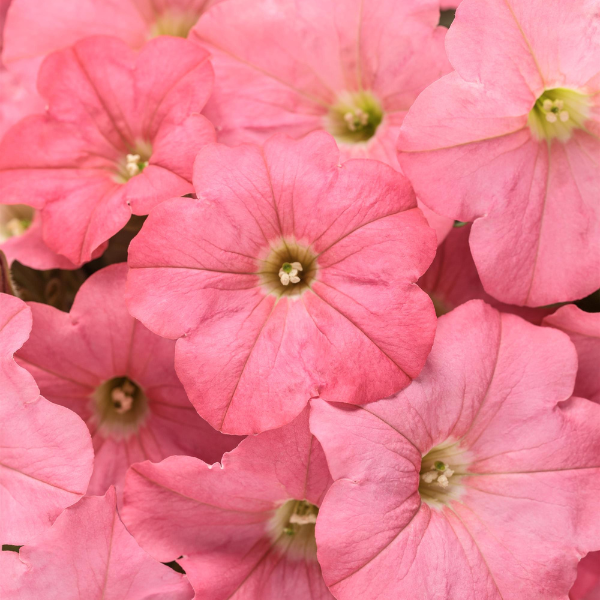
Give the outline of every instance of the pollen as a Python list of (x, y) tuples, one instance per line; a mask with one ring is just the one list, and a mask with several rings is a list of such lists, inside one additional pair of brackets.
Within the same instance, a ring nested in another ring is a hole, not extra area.
[(278, 273), (281, 283), (286, 286), (290, 284), (290, 283), (295, 284), (300, 282), (299, 272), (303, 271), (303, 267), (301, 263), (297, 262), (290, 263), (284, 262)]

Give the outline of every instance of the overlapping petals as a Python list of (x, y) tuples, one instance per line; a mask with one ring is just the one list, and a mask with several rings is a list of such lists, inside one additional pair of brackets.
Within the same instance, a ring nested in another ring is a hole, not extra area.
[[(416, 101), (402, 126), (399, 140), (400, 164), (410, 178), (421, 201), (437, 212), (464, 221), (474, 221), (470, 239), (473, 256), (485, 290), (502, 302), (535, 307), (584, 297), (600, 287), (600, 205), (597, 192), (600, 186), (600, 172), (596, 158), (600, 152), (598, 103), (600, 87), (600, 17), (595, 0), (578, 0), (569, 4), (568, 11), (560, 0), (465, 0), (461, 5), (447, 39), (448, 56), (456, 71), (433, 83)], [(553, 118), (562, 137), (541, 136), (530, 123), (554, 103), (543, 95), (557, 89), (573, 90), (582, 106), (567, 106), (561, 116), (540, 117), (549, 127)], [(563, 118), (574, 126), (571, 132), (559, 128)]]
[(214, 128), (199, 114), (211, 91), (213, 74), (206, 52), (190, 42), (164, 37), (148, 43), (137, 56), (124, 42), (113, 38), (93, 36), (49, 56), (40, 71), (38, 86), (49, 106), (47, 114), (27, 117), (6, 134), (0, 147), (0, 189), (4, 203), (28, 204), (41, 210), (44, 240), (50, 248), (76, 264), (91, 260), (103, 243), (125, 225), (131, 214), (146, 214), (155, 203), (171, 196), (190, 192), (193, 160), (198, 149), (214, 139)]
[(577, 349), (578, 359), (578, 368), (574, 394), (591, 400), (600, 403), (600, 313), (587, 313), (572, 304), (559, 308), (553, 315), (547, 316), (542, 324), (559, 329), (568, 334)]
[[(332, 137), (320, 131), (298, 141), (276, 136), (260, 147), (210, 145), (198, 154), (194, 177), (197, 198), (171, 199), (154, 209), (130, 248), (128, 294), (131, 313), (157, 334), (178, 340), (176, 354), (176, 370), (198, 412), (216, 428), (229, 433), (247, 434), (281, 426), (299, 414), (312, 396), (354, 403), (370, 402), (404, 388), (420, 371), (432, 342), (435, 325), (434, 309), (429, 299), (414, 283), (432, 261), (436, 234), (428, 228), (405, 179), (388, 166), (375, 161), (353, 160), (340, 165), (338, 152)], [(303, 263), (302, 282), (286, 287), (279, 281), (278, 270), (296, 261)]]
[(391, 598), (404, 597), (432, 600), (564, 599), (573, 583), (578, 560), (586, 551), (598, 548), (599, 439), (600, 411), (595, 403), (571, 396), (577, 368), (576, 351), (566, 335), (553, 329), (536, 327), (513, 315), (501, 314), (479, 301), (472, 301), (440, 319), (433, 350), (420, 377), (397, 396), (360, 408), (314, 400), (310, 427), (323, 446), (334, 481), (322, 505), (317, 526), (318, 554), (325, 580), (338, 599), (365, 597)]
[(0, 566), (4, 575), (0, 579), (0, 594), (5, 598), (18, 598), (22, 600), (87, 600), (98, 598), (105, 600), (149, 600), (161, 598), (172, 600), (192, 600), (193, 592), (186, 578), (154, 560), (141, 549), (122, 523), (117, 512), (115, 491), (111, 488), (103, 497), (86, 497), (63, 513), (49, 530), (21, 549), (18, 554), (11, 552), (0, 552)]
[(515, 314), (537, 325), (541, 324), (542, 320), (554, 311), (556, 307), (531, 308), (505, 304), (498, 301), (485, 292), (472, 257), (469, 245), (469, 237), (471, 226), (467, 224), (463, 226), (454, 228), (439, 247), (432, 265), (419, 281), (419, 286), (430, 295), (434, 303), (438, 316), (449, 312), (458, 306), (472, 299), (481, 299), (502, 312)]
[(0, 512), (3, 517), (0, 521), (0, 543), (17, 545), (30, 542), (54, 521), (65, 508), (76, 502), (84, 495), (92, 472), (93, 452), (89, 434), (79, 417), (62, 407), (53, 404), (42, 397), (32, 377), (14, 362), (13, 354), (26, 340), (31, 329), (31, 311), (20, 299), (0, 293)]
[[(241, 439), (219, 434), (200, 418), (188, 400), (174, 370), (174, 342), (156, 336), (128, 314), (124, 300), (127, 266), (122, 264), (108, 267), (94, 275), (84, 283), (69, 314), (43, 304), (30, 303), (33, 314), (33, 330), (30, 339), (18, 352), (18, 360), (35, 378), (40, 388), (48, 399), (71, 409), (82, 417), (92, 432), (96, 457), (89, 493), (102, 494), (112, 485), (117, 485), (120, 491), (128, 467), (133, 463), (147, 459), (157, 461), (173, 454), (186, 454), (200, 457), (210, 462), (218, 461), (224, 452), (234, 447)], [(119, 389), (127, 391), (125, 377), (139, 392), (131, 392), (132, 402), (127, 407), (128, 400), (119, 408)]]
[[(331, 480), (322, 448), (309, 431), (307, 408), (290, 425), (243, 440), (237, 449), (225, 455), (221, 465), (209, 465), (188, 457), (172, 457), (159, 464), (143, 463), (133, 466), (127, 476), (124, 521), (143, 548), (162, 562), (184, 556), (179, 560), (199, 597), (217, 600), (255, 598), (266, 600), (328, 600), (333, 599), (323, 581), (316, 557), (314, 526), (318, 509)], [(307, 509), (303, 512), (295, 507), (301, 506)]]

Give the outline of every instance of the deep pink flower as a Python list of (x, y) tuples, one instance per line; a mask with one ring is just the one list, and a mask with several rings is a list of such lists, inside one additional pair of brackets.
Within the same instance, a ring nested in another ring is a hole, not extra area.
[(586, 313), (574, 305), (568, 305), (558, 309), (554, 314), (545, 318), (542, 324), (559, 329), (568, 334), (576, 348), (578, 356), (578, 370), (574, 394), (587, 398), (600, 404), (600, 313)]
[(434, 336), (435, 320), (432, 303), (414, 283), (430, 264), (435, 250), (435, 236), (418, 209), (411, 189), (403, 176), (379, 161), (353, 160), (339, 165), (339, 153), (332, 136), (318, 131), (298, 141), (276, 135), (261, 148), (249, 145), (232, 148), (216, 144), (202, 149), (195, 163), (194, 182), (198, 199), (180, 198), (165, 202), (154, 209), (130, 247), (129, 308), (150, 330), (177, 341), (176, 370), (198, 412), (216, 428), (229, 433), (256, 433), (286, 424), (299, 414), (312, 396), (359, 404), (382, 398), (406, 386), (423, 366)]
[(418, 282), (420, 287), (429, 294), (433, 301), (438, 315), (445, 314), (460, 305), (472, 299), (482, 299), (500, 311), (518, 315), (537, 325), (541, 324), (543, 318), (554, 311), (555, 307), (536, 308), (522, 307), (501, 303), (485, 292), (472, 257), (469, 245), (469, 237), (471, 226), (468, 224), (462, 227), (454, 228), (438, 249), (435, 259), (426, 273)]
[(423, 202), (435, 211), (462, 221), (474, 221), (470, 242), (477, 268), (486, 291), (502, 302), (534, 307), (583, 297), (600, 287), (600, 172), (597, 161), (600, 151), (600, 14), (597, 0), (573, 0), (566, 5), (560, 0), (463, 0), (447, 38), (447, 50), (455, 71), (430, 86), (417, 100), (405, 120), (399, 138), (400, 162)]
[(65, 508), (78, 501), (85, 492), (92, 472), (93, 452), (89, 434), (80, 418), (67, 409), (53, 404), (42, 397), (32, 377), (14, 362), (13, 354), (26, 340), (31, 329), (31, 311), (20, 299), (0, 293), (0, 516), (0, 544), (27, 544), (48, 527)]
[(88, 279), (79, 290), (69, 315), (47, 305), (31, 303), (34, 321), (32, 336), (17, 354), (19, 362), (31, 372), (46, 397), (77, 412), (86, 422), (92, 434), (96, 458), (89, 494), (102, 494), (114, 483), (120, 491), (127, 469), (131, 464), (148, 459), (158, 461), (173, 454), (187, 454), (200, 457), (210, 463), (219, 460), (224, 452), (233, 448), (241, 439), (218, 433), (199, 417), (187, 398), (174, 370), (173, 362), (175, 342), (156, 336), (129, 315), (124, 302), (124, 293), (127, 269), (125, 264), (105, 268)]
[(393, 397), (360, 408), (314, 400), (310, 427), (323, 446), (334, 482), (322, 504), (316, 533), (323, 576), (338, 600), (368, 597), (431, 600), (564, 600), (575, 579), (577, 562), (586, 551), (600, 549), (600, 405), (571, 396), (578, 362), (574, 348), (565, 333), (535, 326), (513, 315), (502, 314), (480, 301), (471, 301), (440, 318), (434, 347), (420, 376), (405, 390)]
[(577, 573), (577, 579), (569, 595), (569, 600), (600, 600), (600, 552), (594, 552), (589, 554), (580, 561)]
[(97, 249), (126, 223), (131, 214), (145, 214), (158, 202), (171, 196), (191, 192), (192, 161), (198, 149), (214, 139), (214, 129), (207, 119), (199, 114), (211, 90), (213, 76), (207, 53), (196, 45), (181, 39), (164, 37), (151, 41), (137, 54), (122, 41), (106, 37), (92, 37), (79, 42), (72, 47), (48, 56), (40, 71), (38, 88), (49, 104), (47, 114), (27, 117), (7, 132), (0, 146), (0, 190), (3, 203), (28, 204), (41, 210), (44, 240), (50, 248), (78, 264), (90, 260)]
[(21, 548), (18, 554), (11, 552), (0, 552), (0, 565), (3, 575), (0, 579), (0, 597), (21, 600), (89, 600), (99, 598), (103, 600), (191, 600), (194, 593), (185, 577), (153, 559), (140, 548), (121, 522), (117, 512), (115, 491), (112, 487), (103, 497), (86, 497), (62, 513), (51, 528), (32, 543)]
[(177, 559), (185, 570), (198, 598), (217, 600), (250, 598), (264, 600), (333, 600), (323, 581), (316, 555), (315, 524), (322, 499), (331, 482), (322, 448), (308, 430), (308, 407), (288, 426), (245, 439), (236, 450), (223, 456), (222, 465), (211, 466), (191, 457), (172, 457), (159, 464), (146, 462), (132, 466), (127, 476), (123, 520), (143, 548), (156, 558), (164, 562)]
[[(211, 50), (216, 73), (215, 91), (204, 112), (217, 127), (220, 142), (233, 145), (243, 142), (262, 143), (274, 133), (284, 133), (296, 138), (317, 130), (327, 130), (335, 136), (344, 159), (355, 157), (375, 158), (399, 169), (395, 146), (401, 123), (412, 102), (427, 85), (450, 70), (444, 49), (445, 28), (437, 27), (440, 14), (438, 0), (373, 0), (366, 2), (359, 0), (274, 0), (227, 0), (204, 15), (189, 36)], [(438, 216), (425, 207), (425, 215), (441, 241), (451, 227), (452, 219)]]

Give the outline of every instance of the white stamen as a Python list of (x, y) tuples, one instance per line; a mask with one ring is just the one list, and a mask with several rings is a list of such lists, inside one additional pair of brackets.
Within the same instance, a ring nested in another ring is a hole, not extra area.
[(553, 103), (551, 100), (547, 99), (545, 99), (543, 103), (543, 110), (547, 112), (551, 111), (553, 107)]
[(548, 122), (553, 123), (557, 122), (557, 118), (556, 114), (552, 112), (548, 112), (545, 117)]
[(127, 162), (125, 168), (127, 172), (131, 177), (135, 176), (141, 172), (140, 168), (139, 163), (141, 159), (141, 156), (136, 154), (128, 154), (126, 157)]
[(570, 117), (569, 113), (566, 111), (561, 111), (559, 114), (560, 121), (564, 123), (568, 121)]
[(448, 479), (445, 474), (441, 474), (437, 479), (436, 483), (443, 488), (447, 488), (449, 484), (449, 483)]
[[(300, 283), (300, 278), (298, 275), (299, 271), (303, 270), (301, 263), (297, 262), (291, 263), (285, 263), (280, 269), (278, 274), (282, 284), (287, 286), (291, 283)], [(284, 268), (285, 264), (289, 264), (291, 268), (290, 272), (285, 271)]]
[(294, 524), (304, 525), (309, 524), (315, 524), (317, 519), (317, 514), (312, 514), (300, 515), (293, 513), (289, 519), (289, 523)]
[(438, 475), (439, 474), (435, 471), (429, 471), (422, 474), (421, 477), (424, 482), (429, 484), (436, 480)]
[(123, 414), (127, 412), (131, 409), (133, 402), (133, 397), (125, 392), (123, 388), (117, 387), (112, 390), (111, 395), (111, 399), (115, 407), (115, 411), (119, 414)]

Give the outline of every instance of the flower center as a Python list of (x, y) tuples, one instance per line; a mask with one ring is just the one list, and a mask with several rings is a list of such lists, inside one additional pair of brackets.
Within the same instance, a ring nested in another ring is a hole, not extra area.
[(528, 124), (534, 136), (539, 140), (550, 140), (557, 138), (564, 143), (571, 138), (574, 129), (582, 129), (590, 114), (591, 104), (589, 96), (568, 88), (553, 88), (545, 91), (537, 100), (528, 117)]
[(326, 128), (340, 143), (358, 143), (367, 141), (374, 136), (383, 118), (383, 110), (377, 98), (369, 91), (346, 93), (340, 95), (337, 103), (330, 109), (326, 119)]
[(34, 210), (30, 207), (23, 205), (0, 205), (0, 244), (11, 238), (20, 236), (28, 229), (32, 222), (34, 215)]
[(440, 509), (451, 501), (459, 498), (463, 491), (463, 487), (460, 483), (462, 478), (466, 473), (467, 464), (464, 463), (468, 458), (467, 453), (459, 448), (457, 443), (447, 443), (435, 447), (423, 457), (420, 474), (419, 491), (422, 500), (433, 508)]
[(115, 175), (115, 180), (119, 183), (127, 183), (131, 178), (140, 174), (148, 165), (149, 160), (152, 153), (152, 145), (148, 142), (140, 141), (135, 144), (130, 153), (126, 154), (117, 164), (117, 171)]
[(192, 11), (186, 11), (174, 9), (163, 12), (155, 21), (150, 31), (150, 38), (157, 37), (163, 35), (186, 38), (191, 30), (198, 21), (200, 14)]
[(138, 431), (148, 412), (148, 401), (140, 386), (127, 377), (123, 376), (110, 379), (99, 386), (96, 390), (93, 398), (96, 418), (98, 429), (102, 430), (104, 434), (115, 436), (127, 436)]
[(317, 269), (316, 257), (308, 247), (299, 244), (292, 240), (281, 240), (277, 247), (271, 248), (265, 259), (260, 260), (259, 273), (263, 286), (267, 291), (280, 297), (285, 295), (289, 296), (300, 295), (309, 288), (315, 278)]
[(315, 535), (315, 527), (319, 510), (317, 506), (305, 500), (290, 499), (278, 508), (269, 523), (268, 528), (272, 539), (280, 551), (285, 552), (292, 558), (316, 560), (316, 553), (317, 549)]

